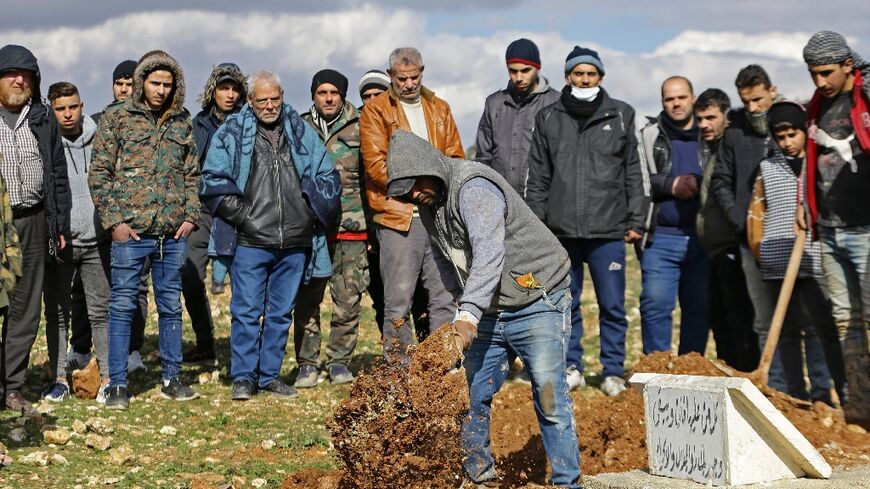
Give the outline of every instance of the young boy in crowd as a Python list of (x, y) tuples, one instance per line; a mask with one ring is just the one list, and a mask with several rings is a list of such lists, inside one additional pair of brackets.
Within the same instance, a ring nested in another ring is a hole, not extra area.
[[(818, 241), (813, 241), (810, 235), (806, 242), (797, 280), (796, 280), (776, 353), (783, 367), (785, 385), (770, 385), (795, 397), (833, 404), (830, 393), (832, 377), (841, 402), (845, 394), (843, 358), (829, 299), (821, 284), (821, 249)], [(756, 252), (762, 276), (773, 297), (778, 296), (796, 237), (794, 225), (795, 212), (804, 195), (801, 186), (805, 156), (807, 115), (803, 107), (795, 102), (779, 102), (772, 105), (768, 113), (769, 132), (777, 146), (760, 165), (756, 189), (761, 185), (766, 206), (763, 218), (763, 236)], [(802, 331), (805, 344), (807, 370), (812, 390), (807, 393), (803, 375), (803, 360), (801, 352), (801, 335)], [(749, 219), (760, 217), (751, 215)]]

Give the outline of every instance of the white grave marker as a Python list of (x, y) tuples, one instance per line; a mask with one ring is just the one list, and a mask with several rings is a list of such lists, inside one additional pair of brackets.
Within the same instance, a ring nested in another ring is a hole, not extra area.
[(748, 379), (736, 378), (651, 374), (635, 374), (629, 380), (635, 388), (643, 388), (649, 464), (651, 474), (687, 479), (719, 486), (758, 483), (807, 475), (818, 478), (830, 478), (831, 468), (812, 446)]

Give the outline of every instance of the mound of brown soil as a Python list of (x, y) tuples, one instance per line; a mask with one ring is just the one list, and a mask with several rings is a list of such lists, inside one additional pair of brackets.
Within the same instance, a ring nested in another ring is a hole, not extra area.
[(450, 326), (443, 326), (411, 352), (412, 360), (408, 369), (396, 363), (381, 364), (370, 372), (360, 375), (352, 385), (349, 398), (343, 401), (328, 426), (333, 436), (333, 445), (346, 470), (340, 487), (357, 488), (407, 487), (428, 488), (457, 487), (462, 473), (459, 440), (460, 415), (468, 409), (468, 394), (464, 369), (455, 369), (459, 356)]

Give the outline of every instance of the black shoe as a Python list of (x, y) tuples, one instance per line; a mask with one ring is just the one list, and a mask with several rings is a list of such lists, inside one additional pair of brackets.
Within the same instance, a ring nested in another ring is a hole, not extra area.
[(215, 295), (220, 295), (224, 293), (225, 289), (225, 284), (223, 283), (216, 282), (212, 282), (211, 289), (211, 293)]
[(188, 364), (206, 367), (216, 367), (218, 363), (213, 347), (209, 348), (202, 348), (196, 346), (183, 353), (183, 363)]
[(248, 400), (253, 396), (254, 386), (252, 382), (248, 380), (239, 380), (232, 383), (231, 398), (233, 400)]
[(127, 410), (129, 407), (129, 395), (126, 386), (110, 386), (107, 392), (105, 405), (106, 409), (117, 410)]
[(286, 384), (279, 379), (275, 379), (268, 385), (259, 389), (268, 392), (276, 396), (288, 398), (294, 398), (299, 396), (295, 388)]
[(167, 399), (178, 401), (188, 401), (200, 397), (200, 394), (195, 391), (189, 386), (181, 381), (179, 377), (177, 377), (170, 380), (168, 384), (162, 386), (161, 391), (161, 396)]

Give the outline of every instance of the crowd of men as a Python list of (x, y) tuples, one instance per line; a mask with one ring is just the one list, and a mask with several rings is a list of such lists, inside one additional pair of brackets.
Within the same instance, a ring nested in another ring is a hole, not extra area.
[[(613, 397), (626, 389), (626, 244), (633, 244), (642, 268), (640, 307), (644, 353), (671, 350), (676, 300), (681, 308), (678, 353), (705, 352), (710, 330), (720, 359), (745, 372), (757, 367), (796, 234), (810, 234), (770, 376), (770, 384), (796, 397), (841, 405), (849, 421), (870, 421), (870, 360), (867, 342), (870, 295), (870, 65), (850, 49), (841, 35), (826, 30), (811, 37), (802, 54), (817, 90), (807, 106), (785, 100), (761, 65), (748, 65), (737, 74), (735, 85), (743, 106), (735, 110), (723, 90), (710, 87), (697, 96), (690, 80), (677, 74), (661, 82), (662, 112), (637, 129), (634, 108), (604, 90), (605, 64), (597, 51), (577, 46), (565, 57), (565, 87), (557, 91), (541, 73), (540, 51), (532, 41), (518, 38), (506, 49), (507, 87), (487, 97), (472, 157), (467, 160), (450, 107), (423, 84), (425, 66), (419, 50), (399, 47), (389, 55), (387, 71), (369, 70), (357, 84), (363, 107), (348, 102), (348, 77), (328, 68), (311, 77), (312, 106), (301, 114), (284, 101), (284, 87), (275, 72), (260, 71), (246, 77), (233, 62), (214, 67), (198, 100), (203, 109), (193, 118), (184, 107), (186, 87), (181, 66), (162, 50), (120, 63), (112, 75), (114, 103), (88, 117), (74, 83), (54, 82), (43, 101), (38, 61), (27, 48), (10, 44), (0, 49), (0, 189), (2, 196), (0, 307), (4, 317), (0, 366), (5, 408), (22, 411), (32, 408), (21, 392), (44, 301), (50, 368), (56, 377), (41, 397), (58, 403), (69, 397), (68, 372), (96, 356), (102, 382), (97, 401), (114, 410), (129, 407), (128, 373), (140, 367), (149, 275), (157, 308), (163, 398), (186, 402), (200, 396), (181, 376), (182, 363), (216, 364), (214, 329), (206, 283), (208, 263), (213, 265), (212, 293), (221, 293), (225, 274), (231, 276), (231, 399), (246, 400), (260, 392), (290, 398), (320, 382), (320, 307), (329, 284), (332, 311), (324, 374), (336, 385), (354, 380), (349, 365), (357, 341), (363, 293), (371, 295), (387, 358), (407, 366), (409, 345), (443, 323), (453, 324), (471, 389), (470, 415), (463, 424), (464, 468), (469, 481), (481, 485), (498, 478), (488, 443), (491, 402), (518, 357), (530, 382), (554, 485), (579, 488), (580, 468), (570, 391), (586, 385), (580, 300), (587, 266), (598, 303), (602, 392)], [(292, 386), (279, 376), (291, 325), (299, 371)], [(182, 352), (182, 294), (196, 335), (194, 347)]]

